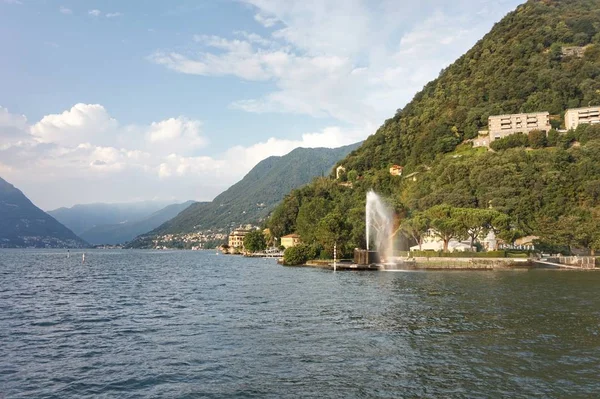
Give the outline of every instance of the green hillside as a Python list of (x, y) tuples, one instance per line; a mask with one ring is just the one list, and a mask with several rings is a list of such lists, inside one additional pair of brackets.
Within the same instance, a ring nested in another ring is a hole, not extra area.
[[(354, 188), (342, 186), (330, 176), (289, 194), (270, 220), (269, 225), (276, 236), (298, 231), (305, 242), (329, 249), (335, 240), (348, 256), (354, 247), (364, 247), (364, 209), (366, 192), (372, 188), (385, 196), (403, 221), (423, 215), (433, 220), (432, 206), (445, 205), (458, 209), (492, 209), (508, 216), (498, 233), (508, 241), (517, 237), (532, 234), (555, 246), (593, 248), (596, 238), (591, 232), (600, 230), (588, 222), (595, 220), (600, 208), (600, 172), (598, 155), (600, 132), (597, 126), (563, 134), (552, 130), (547, 139), (530, 143), (528, 138), (504, 142), (497, 153), (473, 149), (464, 141), (476, 137), (478, 130), (486, 128), (488, 116), (519, 112), (548, 111), (553, 115), (552, 122), (559, 129), (566, 108), (600, 104), (600, 0), (531, 0), (510, 13), (467, 53), (446, 69), (382, 126), (360, 148), (338, 163), (345, 167)], [(567, 46), (585, 46), (583, 57), (563, 56), (562, 49)], [(405, 166), (403, 177), (391, 176), (388, 168), (394, 164)], [(529, 146), (537, 149), (509, 148), (516, 145)]]
[(319, 148), (314, 149), (298, 148), (286, 155), (279, 157), (275, 156), (267, 158), (259, 163), (240, 181), (218, 196), (211, 202), (197, 203), (190, 206), (175, 217), (146, 235), (176, 234), (202, 230), (234, 227), (240, 224), (252, 223), (257, 224), (264, 220), (289, 191), (308, 183), (315, 177), (329, 174), (333, 165), (339, 160), (358, 147), (359, 143), (335, 149)]
[[(520, 6), (495, 25), (491, 31), (470, 50), (442, 72), (439, 77), (426, 85), (413, 100), (380, 127), (376, 133), (367, 139), (363, 146), (343, 162), (351, 169), (362, 171), (387, 167), (389, 163), (413, 166), (433, 160), (437, 154), (451, 151), (465, 139), (476, 137), (478, 131), (486, 126), (488, 116), (509, 113), (543, 111), (560, 116), (566, 109), (600, 103), (600, 46), (600, 2), (596, 0), (532, 0)], [(584, 58), (561, 57), (561, 46), (587, 46)]]
[(70, 230), (36, 206), (19, 190), (11, 184), (0, 178), (0, 248), (24, 248), (28, 247), (47, 248), (77, 248), (86, 247), (89, 245), (78, 237)]

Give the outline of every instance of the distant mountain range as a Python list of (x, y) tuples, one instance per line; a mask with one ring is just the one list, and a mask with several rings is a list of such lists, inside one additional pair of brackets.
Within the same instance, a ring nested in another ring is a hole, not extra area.
[(329, 174), (335, 163), (360, 146), (360, 142), (352, 145), (334, 149), (322, 148), (298, 148), (283, 156), (272, 156), (260, 162), (240, 181), (218, 196), (211, 202), (195, 203), (183, 211), (178, 215), (142, 237), (138, 241), (151, 236), (184, 233), (203, 230), (234, 227), (240, 224), (252, 223), (257, 224), (266, 218), (272, 210), (284, 197), (288, 192), (309, 182), (315, 177)]
[(106, 225), (118, 224), (142, 219), (172, 203), (163, 201), (142, 201), (144, 202), (120, 203), (105, 203), (83, 204), (75, 205), (69, 208), (64, 207), (49, 211), (48, 213), (70, 229), (75, 233), (79, 235), (97, 226)]
[(70, 208), (59, 208), (48, 213), (78, 234), (83, 239), (92, 244), (120, 244), (130, 241), (137, 236), (153, 229), (175, 216), (180, 212), (195, 202), (189, 201), (179, 204), (172, 204), (156, 201), (145, 201), (144, 202), (113, 204), (100, 203), (76, 205)]
[(86, 242), (80, 238), (72, 231), (36, 206), (18, 189), (11, 184), (0, 178), (0, 247), (9, 248), (24, 248), (28, 247), (45, 248), (77, 248), (89, 246)]
[(136, 237), (153, 229), (167, 221), (175, 217), (182, 211), (196, 202), (194, 201), (189, 201), (179, 204), (172, 204), (140, 220), (115, 224), (95, 226), (81, 234), (81, 237), (92, 244), (119, 244), (128, 242)]

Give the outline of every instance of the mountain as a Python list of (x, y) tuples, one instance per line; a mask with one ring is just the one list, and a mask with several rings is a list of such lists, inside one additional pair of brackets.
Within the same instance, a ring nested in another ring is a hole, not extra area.
[(0, 247), (7, 248), (15, 247), (19, 248), (24, 247), (79, 248), (88, 246), (88, 244), (78, 237), (70, 230), (36, 206), (19, 190), (0, 177)]
[[(440, 76), (426, 85), (422, 91), (416, 94), (413, 100), (382, 125), (374, 135), (367, 139), (362, 147), (343, 162), (350, 168), (358, 171), (386, 167), (390, 162), (412, 167), (434, 160), (437, 154), (450, 152), (464, 140), (476, 137), (478, 131), (486, 127), (488, 116), (524, 112), (546, 111), (560, 117), (566, 109), (600, 104), (600, 81), (598, 77), (600, 3), (596, 0), (532, 0), (520, 6), (495, 25), (492, 30), (471, 49), (454, 63), (441, 72)], [(562, 56), (562, 50), (572, 46), (585, 46), (585, 57)]]
[[(569, 245), (577, 241), (584, 248), (600, 247), (600, 236), (591, 233), (600, 229), (592, 223), (600, 214), (600, 127), (585, 125), (565, 134), (553, 129), (537, 144), (528, 137), (514, 141), (522, 148), (512, 148), (516, 143), (503, 143), (504, 148), (496, 152), (471, 148), (470, 140), (487, 127), (488, 116), (526, 112), (550, 111), (550, 122), (556, 128), (562, 128), (566, 109), (600, 104), (600, 0), (530, 0), (505, 17), (469, 51), (440, 73), (438, 78), (430, 82), (405, 106), (389, 119), (355, 151), (338, 163), (346, 168), (348, 177), (353, 176), (353, 188), (338, 185), (333, 176), (318, 179), (298, 190), (294, 190), (274, 212), (268, 224), (275, 236), (298, 232), (304, 241), (330, 247), (333, 237), (345, 255), (351, 254), (353, 247), (365, 247), (365, 195), (372, 188), (383, 195), (401, 218), (408, 218), (442, 204), (463, 209), (486, 209), (491, 207), (511, 218), (506, 230), (514, 236), (535, 235), (549, 242)], [(393, 176), (388, 172), (392, 165), (404, 166), (403, 177)], [(559, 240), (551, 231), (565, 233)]]
[(119, 244), (129, 242), (137, 236), (156, 228), (165, 222), (177, 216), (179, 213), (195, 203), (195, 201), (189, 201), (179, 204), (172, 204), (165, 207), (140, 220), (130, 221), (117, 224), (102, 225), (96, 226), (82, 233), (81, 237), (91, 244)]
[(77, 234), (81, 235), (87, 231), (97, 226), (117, 224), (141, 220), (156, 212), (170, 204), (170, 203), (162, 201), (145, 201), (141, 202), (109, 204), (104, 203), (88, 204), (79, 204), (69, 208), (61, 208), (47, 212), (53, 217)]
[(218, 228), (226, 228), (240, 224), (257, 223), (266, 218), (276, 204), (291, 190), (307, 183), (317, 176), (328, 174), (335, 163), (360, 145), (355, 144), (335, 149), (321, 148), (298, 148), (284, 156), (272, 156), (260, 162), (240, 181), (218, 196), (211, 202), (195, 203), (175, 217), (149, 233), (148, 235), (154, 235), (182, 233)]

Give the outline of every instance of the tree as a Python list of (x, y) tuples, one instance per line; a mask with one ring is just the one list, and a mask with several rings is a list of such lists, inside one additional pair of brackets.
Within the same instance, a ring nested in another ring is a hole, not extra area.
[(461, 229), (470, 239), (470, 249), (473, 250), (475, 240), (483, 234), (488, 232), (491, 228), (491, 224), (493, 215), (489, 210), (483, 209), (465, 208), (455, 209), (454, 213), (457, 221)]
[(528, 136), (521, 133), (516, 133), (502, 138), (494, 141), (490, 144), (490, 148), (491, 148), (495, 151), (505, 150), (511, 148), (524, 147), (528, 146), (529, 142)]
[(296, 229), (296, 220), (300, 206), (300, 193), (296, 190), (285, 197), (281, 205), (275, 209), (267, 224), (273, 236), (274, 237), (279, 238), (285, 235), (293, 233)]
[(294, 247), (290, 247), (285, 250), (283, 259), (285, 265), (291, 265), (289, 266), (300, 265), (305, 264), (309, 259), (313, 259), (317, 257), (317, 247), (302, 243)]
[(352, 170), (347, 173), (348, 180), (351, 182), (356, 182), (356, 181), (358, 177), (358, 172), (354, 171), (356, 170)]
[(448, 245), (449, 241), (455, 238), (460, 238), (461, 233), (462, 231), (460, 223), (457, 221), (455, 213), (455, 208), (444, 204), (430, 208), (425, 213), (429, 220), (435, 235), (443, 241), (443, 251), (448, 253)]
[(246, 235), (243, 242), (244, 246), (244, 249), (252, 253), (266, 250), (266, 241), (263, 232), (259, 230), (255, 230), (248, 233)]
[(428, 218), (423, 213), (419, 212), (415, 212), (411, 217), (403, 220), (400, 226), (401, 231), (412, 238), (417, 242), (420, 251), (422, 250), (423, 236), (426, 234), (430, 227), (430, 222)]
[(529, 146), (532, 148), (537, 149), (546, 147), (548, 143), (548, 141), (545, 133), (539, 130), (533, 130), (528, 133), (528, 138)]
[(296, 221), (297, 231), (304, 242), (309, 244), (313, 242), (317, 239), (315, 232), (315, 228), (318, 224), (327, 214), (331, 206), (329, 201), (321, 197), (315, 197), (303, 203), (299, 209)]
[(316, 238), (326, 251), (331, 252), (335, 244), (342, 244), (341, 241), (347, 229), (345, 219), (340, 213), (334, 211), (325, 216), (324, 218), (319, 221), (316, 232)]
[(547, 140), (547, 144), (550, 146), (557, 146), (559, 143), (560, 134), (557, 130), (553, 129), (551, 129), (548, 133)]
[(491, 210), (492, 214), (490, 228), (493, 231), (497, 238), (499, 238), (508, 243), (513, 243), (515, 240), (523, 235), (523, 232), (511, 225), (512, 221), (508, 215), (498, 211)]

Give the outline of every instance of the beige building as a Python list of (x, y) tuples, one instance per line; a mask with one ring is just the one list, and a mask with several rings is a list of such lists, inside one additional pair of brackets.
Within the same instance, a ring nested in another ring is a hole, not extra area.
[(567, 110), (565, 114), (565, 125), (567, 130), (575, 129), (581, 124), (596, 124), (600, 123), (600, 106), (594, 106), (596, 107), (591, 107), (572, 109)]
[(300, 236), (297, 234), (290, 234), (285, 236), (281, 237), (281, 245), (286, 248), (293, 247), (299, 244), (300, 242)]
[(572, 57), (583, 58), (586, 50), (587, 46), (582, 47), (580, 46), (570, 46), (566, 47), (562, 47), (561, 52), (563, 57)]
[(392, 176), (401, 176), (403, 171), (403, 167), (398, 165), (392, 165), (394, 166), (390, 167), (389, 171)]
[(547, 133), (551, 128), (549, 114), (548, 112), (540, 112), (538, 113), (501, 115), (495, 116), (490, 116), (488, 120), (489, 140), (490, 143), (498, 139), (517, 133), (522, 133), (526, 134), (534, 130), (539, 130)]
[(238, 229), (236, 230), (235, 230), (229, 235), (228, 244), (230, 248), (244, 248), (243, 243), (245, 236), (251, 231), (249, 230), (242, 229)]

